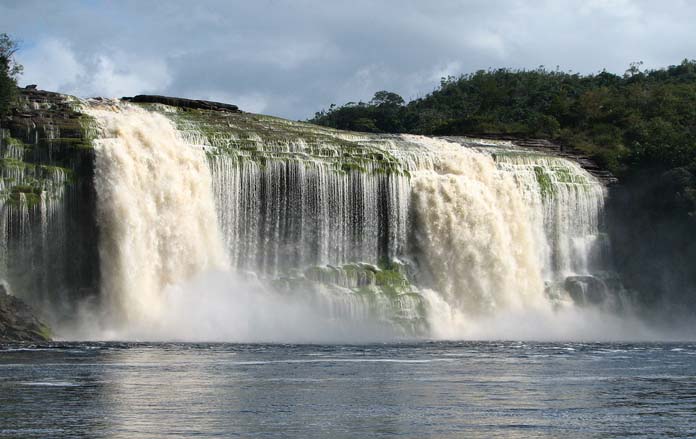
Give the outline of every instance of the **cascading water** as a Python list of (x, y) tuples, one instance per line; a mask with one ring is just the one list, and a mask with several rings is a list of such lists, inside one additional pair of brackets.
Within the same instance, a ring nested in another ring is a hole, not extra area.
[(377, 263), (381, 257), (386, 258), (397, 256), (405, 243), (408, 197), (408, 182), (405, 176), (337, 169), (334, 164), (312, 159), (267, 159), (262, 162), (238, 159), (225, 155), (214, 155), (210, 158), (221, 225), (233, 265), (241, 269), (276, 275), (293, 268), (358, 261)]
[[(462, 139), (440, 139), (416, 136), (355, 135), (262, 116), (215, 112), (183, 111), (160, 105), (139, 106), (102, 102), (89, 104), (86, 111), (97, 121), (95, 177), (103, 293), (110, 308), (128, 321), (182, 320), (171, 308), (193, 309), (185, 285), (207, 284), (199, 278), (214, 270), (231, 270), (262, 279), (264, 286), (231, 275), (205, 289), (219, 291), (211, 295), (195, 289), (189, 293), (214, 302), (235, 316), (226, 323), (243, 332), (256, 327), (255, 335), (271, 333), (286, 316), (276, 309), (273, 316), (256, 315), (252, 309), (280, 304), (327, 331), (348, 321), (367, 327), (366, 322), (402, 329), (389, 334), (465, 337), (475, 334), (476, 322), (512, 312), (550, 315), (561, 304), (571, 305), (579, 287), (584, 295), (596, 272), (607, 268), (600, 256), (605, 243), (600, 232), (604, 187), (582, 168), (566, 159), (530, 154), (509, 144)], [(236, 339), (227, 330), (215, 332)]]
[(604, 254), (608, 245), (599, 228), (603, 213), (605, 194), (605, 188), (578, 165), (570, 161), (553, 157), (542, 157), (511, 151), (494, 153), (499, 168), (513, 175), (525, 201), (530, 206), (537, 234), (544, 235), (537, 238), (543, 245), (541, 256), (545, 281), (556, 281), (572, 275), (588, 275), (606, 265)]
[(538, 243), (534, 239), (531, 210), (520, 194), (511, 175), (499, 170), (491, 156), (443, 140), (422, 138), (410, 138), (425, 147), (436, 159), (434, 168), (417, 171), (413, 174), (414, 205), (417, 221), (415, 229), (416, 243), (423, 253), (423, 264), (431, 276), (434, 288), (442, 294), (452, 306), (466, 311), (472, 315), (493, 311), (497, 308), (528, 306), (543, 302), (543, 284), (540, 261), (536, 257)]
[(97, 218), (100, 234), (99, 240), (102, 277), (102, 293), (114, 311), (120, 312), (117, 318), (126, 324), (130, 321), (157, 320), (164, 306), (162, 292), (166, 286), (175, 285), (205, 271), (225, 267), (226, 260), (218, 228), (210, 176), (204, 153), (183, 142), (171, 122), (161, 115), (128, 105), (99, 105), (86, 110), (96, 120), (101, 131), (99, 139), (95, 141), (96, 159), (95, 183), (97, 195)]

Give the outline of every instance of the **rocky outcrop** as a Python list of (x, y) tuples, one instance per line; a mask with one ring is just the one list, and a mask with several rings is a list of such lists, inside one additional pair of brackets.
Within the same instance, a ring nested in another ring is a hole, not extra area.
[(23, 342), (45, 342), (51, 340), (51, 334), (50, 329), (35, 316), (32, 309), (21, 300), (7, 293), (5, 286), (0, 284), (0, 343)]
[[(74, 98), (57, 93), (29, 88), (19, 89), (18, 104), (5, 116), (0, 119), (1, 138), (5, 140), (0, 145), (5, 146), (11, 142), (21, 147), (21, 157), (14, 157), (22, 162), (41, 165), (58, 166), (85, 173), (91, 172), (93, 153), (90, 139), (86, 132), (87, 117), (79, 111), (79, 102)], [(5, 158), (10, 154), (5, 153)]]
[(135, 103), (157, 103), (181, 108), (198, 109), (234, 112), (240, 112), (239, 108), (235, 105), (211, 101), (201, 100), (195, 100), (183, 98), (170, 97), (157, 95), (137, 95), (133, 97), (123, 97), (122, 100)]

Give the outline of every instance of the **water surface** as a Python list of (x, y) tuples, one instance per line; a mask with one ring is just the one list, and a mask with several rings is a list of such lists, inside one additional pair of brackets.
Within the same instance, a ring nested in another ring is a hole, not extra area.
[(142, 437), (245, 437), (352, 438), (422, 437), (445, 438), (480, 437), (696, 437), (696, 344), (616, 344), (490, 342), (442, 343), (358, 345), (125, 344), (113, 343), (72, 343), (41, 346), (0, 346), (0, 437)]

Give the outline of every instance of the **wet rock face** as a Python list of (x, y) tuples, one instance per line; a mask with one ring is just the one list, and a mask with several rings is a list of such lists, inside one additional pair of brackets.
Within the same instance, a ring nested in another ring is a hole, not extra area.
[(565, 283), (565, 288), (568, 292), (575, 303), (580, 306), (589, 305), (600, 305), (606, 302), (608, 295), (607, 285), (600, 279), (593, 276), (571, 276), (566, 278)]
[(94, 215), (96, 194), (93, 186), (94, 154), (91, 138), (93, 129), (90, 118), (81, 112), (81, 102), (73, 97), (29, 87), (19, 90), (18, 98), (11, 110), (0, 118), (0, 231), (0, 279), (5, 279), (29, 303), (39, 308), (51, 303), (50, 316), (54, 313), (71, 315), (73, 303), (97, 291), (99, 278), (96, 219)]
[(35, 316), (32, 309), (21, 300), (7, 293), (7, 291), (4, 285), (0, 285), (0, 343), (15, 342), (43, 342), (51, 340), (50, 333), (50, 329)]

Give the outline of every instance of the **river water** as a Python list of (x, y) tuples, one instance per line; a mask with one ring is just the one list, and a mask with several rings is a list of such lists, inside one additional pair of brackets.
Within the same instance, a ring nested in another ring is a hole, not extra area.
[(43, 346), (0, 346), (0, 437), (135, 437), (142, 438), (187, 437), (407, 438), (518, 437), (696, 437), (696, 344), (616, 344), (500, 342), (435, 342), (411, 344), (325, 345), (68, 343)]

